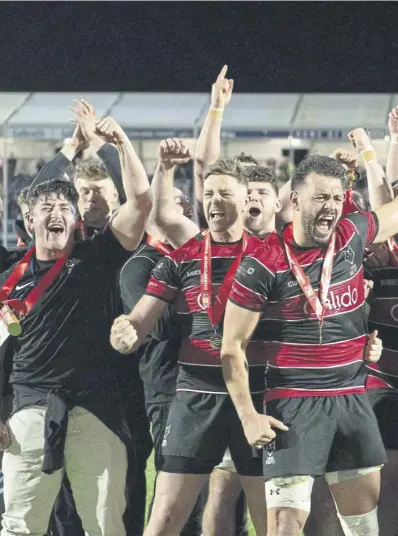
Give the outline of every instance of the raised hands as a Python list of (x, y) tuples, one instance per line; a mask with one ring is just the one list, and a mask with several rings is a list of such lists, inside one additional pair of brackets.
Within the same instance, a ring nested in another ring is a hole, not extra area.
[(76, 115), (74, 122), (76, 122), (81, 132), (83, 138), (89, 142), (96, 136), (96, 125), (97, 119), (95, 110), (93, 106), (88, 103), (83, 99), (78, 100), (74, 99), (74, 105), (68, 108)]
[(122, 143), (126, 139), (126, 135), (124, 131), (120, 125), (111, 117), (106, 117), (96, 122), (96, 128), (97, 134), (101, 137), (108, 143), (112, 143), (117, 144)]
[(229, 103), (231, 99), (233, 88), (234, 80), (226, 78), (227, 69), (228, 69), (227, 65), (224, 65), (217, 78), (215, 82), (212, 86), (211, 99), (211, 107), (218, 109), (224, 109)]
[(174, 138), (169, 138), (165, 140), (162, 140), (159, 146), (158, 153), (158, 157), (159, 163), (163, 165), (166, 169), (170, 169), (177, 165), (183, 165), (188, 163), (192, 156), (192, 152), (188, 148), (183, 142), (182, 140)]
[(370, 136), (367, 130), (363, 128), (358, 128), (351, 131), (348, 135), (348, 137), (353, 146), (359, 153), (365, 150), (372, 148), (372, 144)]

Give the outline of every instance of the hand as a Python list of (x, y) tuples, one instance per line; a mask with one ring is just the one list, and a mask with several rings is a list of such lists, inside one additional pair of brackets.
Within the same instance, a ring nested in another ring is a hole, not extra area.
[(72, 138), (65, 139), (64, 141), (64, 145), (69, 145), (73, 147), (76, 153), (78, 153), (88, 148), (89, 147), (89, 143), (88, 142), (84, 137), (80, 126), (78, 125), (75, 129), (74, 134), (73, 132)]
[(358, 128), (351, 131), (348, 135), (348, 137), (353, 146), (360, 152), (373, 146), (370, 137), (367, 132), (364, 128)]
[(110, 341), (113, 348), (119, 352), (123, 354), (130, 354), (135, 350), (134, 346), (138, 339), (137, 333), (134, 327), (130, 321), (127, 315), (122, 315), (115, 319), (113, 325), (111, 329), (111, 336)]
[(11, 442), (10, 433), (8, 428), (6, 424), (0, 422), (0, 451), (5, 450), (10, 446)]
[(388, 126), (390, 134), (390, 135), (397, 134), (398, 134), (398, 107), (396, 107), (392, 109), (393, 110), (389, 113), (388, 120)]
[(374, 282), (371, 280), (366, 280), (365, 278), (364, 283), (364, 290), (365, 300), (367, 299), (370, 293), (374, 286)]
[(355, 153), (339, 148), (334, 151), (330, 156), (330, 157), (334, 159), (342, 165), (348, 170), (354, 170), (357, 165), (357, 157)]
[(111, 117), (105, 117), (96, 123), (96, 131), (98, 135), (102, 138), (108, 143), (112, 143), (116, 144), (123, 143), (127, 137), (124, 131), (120, 125)]
[(272, 429), (272, 427), (285, 431), (289, 429), (282, 422), (270, 416), (263, 415), (255, 412), (251, 417), (242, 420), (245, 435), (247, 440), (250, 445), (256, 448), (260, 448), (271, 441), (276, 437), (276, 433)]
[[(96, 136), (96, 124), (97, 120), (96, 113), (94, 107), (85, 101), (84, 99), (78, 100), (74, 100), (75, 105), (68, 108), (76, 114), (75, 122), (76, 122), (84, 139), (89, 142)], [(76, 129), (74, 134), (75, 136)]]
[(225, 76), (227, 72), (227, 65), (224, 65), (215, 82), (212, 86), (211, 99), (211, 105), (213, 108), (224, 109), (229, 103), (231, 99), (234, 81), (231, 79), (226, 79)]
[(185, 145), (182, 140), (173, 138), (174, 139), (169, 138), (165, 140), (162, 140), (159, 146), (158, 153), (158, 157), (159, 161), (166, 169), (170, 169), (177, 165), (183, 165), (189, 162), (192, 156), (192, 152)]
[(365, 361), (372, 363), (379, 361), (383, 348), (381, 339), (377, 337), (379, 331), (375, 330), (368, 336), (368, 340), (364, 350), (364, 357)]

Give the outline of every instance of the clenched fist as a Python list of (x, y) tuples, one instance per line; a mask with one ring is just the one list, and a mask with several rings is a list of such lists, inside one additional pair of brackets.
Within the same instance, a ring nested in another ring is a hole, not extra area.
[(357, 163), (357, 157), (355, 153), (340, 148), (335, 150), (330, 156), (330, 157), (334, 159), (342, 165), (348, 170), (355, 170)]
[(379, 361), (383, 348), (381, 339), (377, 337), (379, 331), (375, 330), (369, 335), (367, 343), (364, 350), (364, 357), (365, 361), (372, 363)]
[(124, 131), (120, 125), (111, 117), (106, 117), (96, 122), (96, 131), (98, 135), (102, 138), (108, 143), (112, 143), (116, 144), (121, 143), (126, 139), (126, 135)]
[(394, 108), (393, 108), (388, 117), (388, 126), (390, 134), (391, 135), (398, 134), (398, 106)]
[(111, 334), (110, 341), (113, 348), (119, 352), (123, 354), (128, 354), (132, 353), (136, 349), (135, 346), (138, 340), (138, 336), (136, 331), (134, 327), (130, 321), (127, 315), (122, 315), (115, 319), (111, 330)]
[(357, 128), (352, 131), (347, 135), (354, 148), (356, 148), (359, 153), (364, 150), (369, 149), (372, 145), (371, 139), (366, 129), (362, 128)]
[(219, 109), (224, 109), (229, 103), (231, 99), (234, 80), (225, 78), (228, 68), (225, 64), (212, 87), (211, 100), (211, 107)]
[(174, 138), (169, 138), (165, 140), (162, 140), (159, 146), (158, 153), (158, 157), (159, 161), (166, 169), (170, 169), (177, 165), (183, 165), (189, 162), (192, 156), (192, 152), (188, 148), (183, 142), (182, 140)]
[(286, 426), (280, 421), (272, 417), (257, 413), (254, 413), (249, 417), (242, 419), (242, 423), (247, 441), (252, 446), (256, 448), (260, 448), (274, 439), (276, 435), (272, 428), (276, 428), (284, 431), (288, 431), (288, 427)]

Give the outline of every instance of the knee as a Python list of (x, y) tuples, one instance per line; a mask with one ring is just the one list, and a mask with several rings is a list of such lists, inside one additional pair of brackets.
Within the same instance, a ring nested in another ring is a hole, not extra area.
[(276, 510), (275, 514), (275, 518), (276, 536), (299, 536), (302, 532), (304, 528), (305, 522), (300, 512), (294, 509), (290, 508), (281, 508)]
[(239, 478), (236, 474), (225, 470), (217, 469), (211, 474), (209, 493), (209, 499), (208, 503), (215, 508), (235, 508), (237, 500), (242, 489)]

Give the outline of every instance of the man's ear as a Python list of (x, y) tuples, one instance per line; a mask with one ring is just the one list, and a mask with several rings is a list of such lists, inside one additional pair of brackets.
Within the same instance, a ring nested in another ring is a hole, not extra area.
[(290, 195), (290, 200), (292, 204), (293, 208), (293, 210), (299, 210), (299, 197), (297, 192), (296, 191), (292, 191)]

